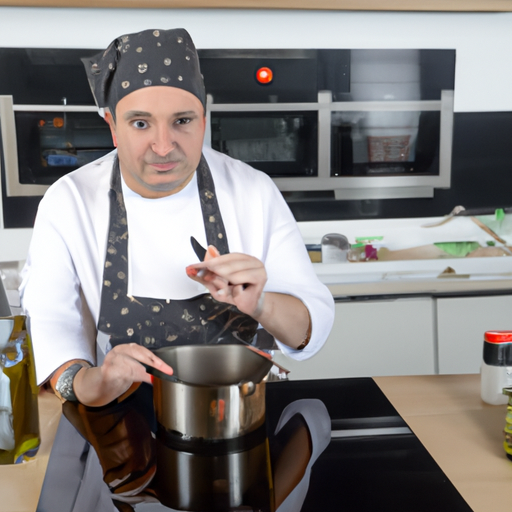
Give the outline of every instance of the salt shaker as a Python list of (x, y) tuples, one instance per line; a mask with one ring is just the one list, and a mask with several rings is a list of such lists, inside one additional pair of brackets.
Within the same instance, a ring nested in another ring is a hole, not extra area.
[(483, 401), (492, 405), (505, 404), (508, 402), (508, 397), (503, 394), (503, 388), (512, 387), (512, 331), (487, 331), (484, 335), (483, 360), (481, 368), (481, 397)]

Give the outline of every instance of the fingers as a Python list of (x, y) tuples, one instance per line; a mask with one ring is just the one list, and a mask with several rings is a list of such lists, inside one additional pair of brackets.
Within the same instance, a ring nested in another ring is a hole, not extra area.
[(113, 350), (118, 349), (121, 353), (125, 353), (129, 357), (139, 363), (142, 363), (153, 367), (165, 373), (170, 375), (173, 373), (173, 369), (153, 352), (146, 348), (136, 343), (131, 343), (129, 344), (119, 345)]
[(106, 354), (104, 362), (101, 366), (88, 368), (77, 372), (74, 384), (75, 393), (82, 404), (93, 406), (102, 406), (121, 396), (131, 388), (134, 383), (144, 382), (151, 383), (153, 378), (147, 373), (144, 365), (153, 367), (169, 375), (173, 373), (173, 369), (161, 359), (148, 349), (137, 344), (131, 343), (116, 346)]
[(224, 279), (226, 283), (234, 285), (243, 284), (254, 284), (261, 281), (266, 282), (266, 272), (263, 263), (258, 259), (248, 255), (238, 253), (234, 253), (221, 256), (210, 257), (208, 252), (205, 261), (191, 265), (186, 268), (187, 275), (196, 280), (203, 280), (207, 282), (212, 282), (214, 277), (208, 277), (208, 271)]
[(204, 285), (216, 300), (236, 306), (239, 310), (252, 316), (261, 314), (261, 297), (267, 278), (266, 270), (262, 262), (256, 258), (247, 254), (235, 253), (220, 255), (213, 246), (209, 246), (204, 261), (190, 265), (186, 269), (187, 275), (194, 280)]
[(227, 288), (230, 286), (229, 282), (225, 279), (221, 277), (206, 269), (200, 269), (200, 270), (188, 268), (186, 270), (187, 274), (191, 279), (200, 283), (207, 288), (212, 295), (216, 295), (219, 291)]
[(215, 246), (209, 245), (207, 249), (207, 251), (205, 255), (204, 261), (210, 260), (219, 256), (220, 256), (220, 252), (218, 250)]
[(170, 375), (173, 373), (173, 369), (167, 364), (152, 352), (146, 348), (134, 343), (115, 346), (106, 356), (102, 369), (103, 377), (106, 383), (118, 383), (120, 388), (124, 387), (128, 384), (135, 382), (144, 382), (151, 383), (151, 376), (147, 373), (143, 364), (150, 366)]

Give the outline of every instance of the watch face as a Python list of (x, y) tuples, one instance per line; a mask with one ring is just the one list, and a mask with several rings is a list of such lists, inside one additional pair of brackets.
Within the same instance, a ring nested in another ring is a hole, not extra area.
[(59, 390), (62, 396), (63, 395), (66, 399), (70, 399), (68, 397), (73, 391), (72, 385), (73, 383), (73, 379), (71, 375), (66, 375), (62, 382)]
[(55, 387), (57, 392), (61, 395), (62, 398), (68, 401), (77, 401), (77, 399), (73, 389), (73, 382), (76, 374), (83, 366), (79, 364), (73, 364), (64, 371), (58, 379)]

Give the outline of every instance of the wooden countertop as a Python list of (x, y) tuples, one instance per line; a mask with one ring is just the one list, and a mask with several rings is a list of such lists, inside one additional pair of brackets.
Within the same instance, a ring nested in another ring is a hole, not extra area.
[[(480, 375), (437, 375), (433, 376), (378, 377), (374, 380), (433, 457), (467, 502), (474, 512), (509, 511), (512, 501), (512, 462), (507, 459), (502, 446), (506, 412), (506, 406), (493, 406), (483, 403), (480, 397)], [(0, 494), (2, 498), (2, 509), (11, 512), (35, 512), (51, 448), (61, 413), (60, 401), (54, 396), (43, 391), (39, 397), (42, 443), (38, 455), (30, 462), (14, 466), (0, 466)]]
[(503, 447), (506, 405), (494, 406), (485, 404), (480, 397), (480, 375), (437, 375), (435, 376), (381, 377), (373, 379), (378, 385), (467, 502), (474, 512), (487, 512), (505, 510), (510, 510), (512, 503), (512, 463), (505, 455)]
[(61, 402), (52, 394), (41, 390), (39, 397), (39, 413), (41, 433), (41, 445), (35, 458), (25, 463), (14, 465), (0, 465), (0, 493), (1, 499), (0, 510), (8, 512), (35, 512), (43, 482), (44, 476), (61, 414)]

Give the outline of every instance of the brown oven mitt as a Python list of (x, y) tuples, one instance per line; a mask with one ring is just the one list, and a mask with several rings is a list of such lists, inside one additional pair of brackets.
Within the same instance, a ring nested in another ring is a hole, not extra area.
[(89, 407), (79, 403), (67, 401), (63, 405), (63, 414), (77, 430), (94, 448), (98, 456), (103, 472), (103, 479), (115, 495), (133, 496), (142, 491), (152, 479), (156, 470), (155, 442), (151, 431), (153, 420), (152, 390), (150, 385), (142, 384), (132, 394), (120, 401), (118, 400), (101, 407)]

